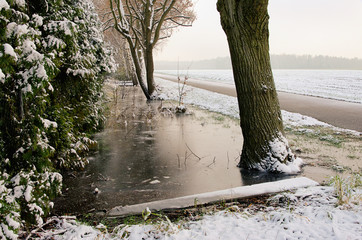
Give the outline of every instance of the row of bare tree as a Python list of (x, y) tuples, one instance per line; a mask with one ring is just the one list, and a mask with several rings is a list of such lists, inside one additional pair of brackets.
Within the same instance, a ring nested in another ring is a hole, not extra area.
[(192, 0), (110, 0), (106, 1), (94, 0), (99, 12), (102, 17), (104, 25), (106, 40), (110, 42), (115, 46), (120, 46), (119, 50), (118, 59), (122, 66), (123, 70), (135, 85), (140, 85), (147, 99), (151, 99), (157, 96), (153, 73), (154, 75), (154, 62), (153, 55), (154, 51), (161, 42), (169, 37), (177, 27), (184, 26), (191, 26), (196, 17), (193, 8)]

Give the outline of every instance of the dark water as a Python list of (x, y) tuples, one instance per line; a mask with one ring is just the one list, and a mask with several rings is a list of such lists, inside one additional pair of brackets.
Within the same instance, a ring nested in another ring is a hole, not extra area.
[[(111, 102), (112, 114), (104, 131), (96, 135), (96, 139), (99, 143), (99, 150), (89, 158), (89, 164), (84, 171), (64, 174), (64, 194), (55, 201), (54, 214), (75, 214), (86, 213), (93, 210), (107, 210), (118, 205), (128, 205), (181, 196), (224, 189), (267, 181), (280, 180), (283, 176), (268, 175), (242, 174), (236, 166), (238, 162), (242, 143), (241, 131), (237, 122), (225, 118), (221, 115), (204, 111), (193, 109), (193, 114), (172, 116), (160, 114), (161, 102), (147, 103), (138, 88), (128, 88), (122, 90), (124, 94), (119, 94), (117, 103)], [(93, 194), (96, 188), (100, 190), (98, 194)], [(126, 93), (125, 99), (120, 98)]]

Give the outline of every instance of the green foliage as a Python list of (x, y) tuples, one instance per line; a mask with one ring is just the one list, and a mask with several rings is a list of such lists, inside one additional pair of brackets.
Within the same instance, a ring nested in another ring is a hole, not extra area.
[(83, 168), (86, 163), (85, 156), (90, 147), (96, 144), (88, 136), (100, 129), (104, 120), (99, 102), (102, 96), (101, 91), (104, 74), (115, 69), (110, 51), (104, 44), (98, 18), (94, 11), (91, 1), (70, 0), (24, 1), (0, 0), (0, 146), (0, 169), (3, 174), (0, 178), (0, 219), (1, 223), (0, 238), (14, 238), (21, 226), (21, 218), (28, 224), (41, 224), (41, 218), (50, 211), (50, 201), (61, 189), (61, 176), (54, 171), (63, 168)]

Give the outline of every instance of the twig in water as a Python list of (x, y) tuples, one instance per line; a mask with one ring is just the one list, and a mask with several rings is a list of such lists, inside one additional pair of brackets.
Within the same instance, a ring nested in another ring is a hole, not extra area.
[(230, 161), (228, 151), (227, 153), (227, 157), (228, 161), (227, 165), (227, 169), (229, 169), (229, 163)]
[(187, 157), (188, 159), (187, 153), (187, 149), (185, 152), (185, 157), (184, 161), (185, 169), (187, 169)]
[(214, 157), (213, 162), (206, 167), (210, 167), (212, 165), (216, 165), (216, 157)]
[(241, 154), (241, 152), (234, 160), (235, 163), (238, 158), (240, 163)]
[(199, 162), (202, 158), (195, 154), (190, 148), (187, 144), (188, 143), (185, 143), (186, 147), (190, 150), (193, 155), (198, 158)]
[(135, 124), (131, 129), (127, 131), (127, 133), (124, 137), (125, 141), (127, 138), (127, 137), (129, 134), (137, 125)]
[(178, 168), (180, 169), (181, 168), (180, 159), (179, 155), (177, 153), (178, 163)]

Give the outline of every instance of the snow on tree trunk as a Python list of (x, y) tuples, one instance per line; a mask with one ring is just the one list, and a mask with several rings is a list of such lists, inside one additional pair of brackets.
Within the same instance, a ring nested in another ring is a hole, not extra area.
[(238, 166), (248, 169), (253, 169), (272, 172), (297, 172), (301, 163), (300, 159), (296, 160), (295, 156), (291, 151), (284, 135), (282, 118), (277, 93), (275, 87), (270, 62), (268, 36), (269, 38), (268, 23), (267, 0), (246, 0), (242, 1), (232, 0), (218, 0), (217, 7), (220, 13), (222, 26), (227, 36), (230, 51), (239, 106), (240, 122), (244, 139), (244, 143), (240, 162)]

